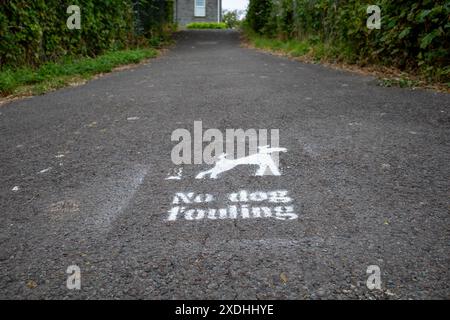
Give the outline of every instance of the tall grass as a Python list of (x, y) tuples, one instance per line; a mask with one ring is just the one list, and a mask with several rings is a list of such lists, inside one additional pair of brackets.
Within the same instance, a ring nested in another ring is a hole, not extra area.
[(114, 68), (121, 65), (137, 63), (147, 58), (151, 58), (157, 56), (157, 50), (150, 48), (139, 49), (108, 52), (93, 58), (88, 57), (76, 59), (74, 58), (68, 58), (59, 62), (52, 62), (44, 64), (38, 68), (23, 67), (18, 69), (7, 69), (0, 71), (0, 95), (5, 96), (17, 93), (23, 93), (27, 91), (33, 94), (40, 94), (52, 89), (58, 88), (66, 85), (74, 81), (84, 79), (90, 79), (94, 74), (109, 72)]

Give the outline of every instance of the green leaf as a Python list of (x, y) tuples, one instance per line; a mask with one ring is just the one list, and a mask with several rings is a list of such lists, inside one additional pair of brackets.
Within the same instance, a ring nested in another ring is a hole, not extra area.
[(436, 36), (438, 36), (439, 33), (438, 30), (435, 30), (430, 33), (429, 33), (421, 39), (420, 44), (420, 48), (423, 49), (427, 48), (431, 43)]
[(420, 22), (424, 22), (425, 18), (431, 13), (431, 10), (422, 10), (419, 14), (417, 18), (417, 21)]
[(402, 39), (407, 36), (410, 32), (411, 28), (409, 27), (406, 28), (400, 33), (398, 37), (400, 38), (398, 39)]

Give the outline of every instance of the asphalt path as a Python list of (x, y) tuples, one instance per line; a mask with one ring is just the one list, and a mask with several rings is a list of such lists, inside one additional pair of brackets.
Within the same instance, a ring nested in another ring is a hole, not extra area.
[[(176, 46), (162, 56), (132, 69), (109, 74), (80, 86), (67, 88), (39, 96), (9, 103), (0, 107), (0, 299), (68, 298), (73, 299), (127, 298), (160, 299), (367, 299), (450, 298), (449, 255), (450, 226), (449, 221), (450, 95), (430, 91), (378, 87), (374, 78), (295, 61), (241, 47), (238, 33), (229, 31), (188, 31), (178, 34)], [(202, 121), (203, 129), (279, 129), (280, 146), (288, 150), (279, 154), (281, 176), (255, 176), (253, 166), (240, 166), (221, 174), (218, 179), (195, 179), (195, 174), (212, 167), (206, 164), (176, 165), (171, 161), (172, 131), (182, 128), (193, 131), (194, 121)], [(281, 204), (269, 199), (279, 191), (296, 215), (280, 220), (274, 215), (247, 218), (241, 208), (236, 217), (202, 216), (201, 212), (235, 205), (229, 195), (242, 191), (249, 194), (260, 191), (258, 200), (241, 199), (240, 206), (272, 206)], [(214, 201), (186, 204), (173, 221), (168, 221), (176, 193), (212, 194)], [(81, 273), (81, 290), (71, 290), (66, 287), (67, 267), (77, 265)], [(367, 267), (377, 265), (381, 273), (381, 290), (366, 287)], [(194, 206), (205, 210), (187, 214), (186, 210)], [(181, 169), (181, 179), (166, 179)]]

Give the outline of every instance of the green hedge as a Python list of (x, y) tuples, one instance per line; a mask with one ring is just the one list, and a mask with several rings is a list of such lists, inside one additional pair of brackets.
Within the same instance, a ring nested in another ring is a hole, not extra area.
[[(434, 80), (448, 82), (450, 73), (449, 61), (450, 57), (450, 0), (424, 0), (420, 1), (406, 0), (377, 0), (373, 1), (351, 0), (250, 0), (246, 23), (251, 29), (261, 34), (282, 39), (296, 39), (313, 41), (335, 46), (337, 58), (354, 63), (374, 63), (397, 67), (403, 70), (418, 72)], [(366, 12), (368, 5), (378, 5), (381, 9), (381, 29), (369, 30), (366, 26), (366, 21), (369, 16)]]
[[(24, 66), (31, 66), (35, 67), (50, 61), (55, 61), (65, 56), (95, 56), (106, 51), (115, 50), (126, 48), (138, 42), (138, 36), (146, 36), (151, 38), (163, 31), (164, 25), (171, 22), (173, 2), (164, 0), (0, 0), (0, 65), (1, 69)], [(81, 30), (69, 30), (65, 24), (69, 16), (66, 12), (68, 5), (79, 5), (81, 10)]]
[[(0, 44), (0, 62), (2, 66), (37, 65), (41, 63), (54, 60), (66, 55), (95, 55), (110, 49), (117, 49), (125, 47), (133, 32), (133, 13), (131, 3), (121, 0), (72, 0), (68, 1), (52, 0), (9, 0), (7, 4), (0, 7), (0, 31), (2, 40)], [(69, 16), (66, 12), (68, 5), (80, 5), (81, 11), (81, 30), (69, 30), (65, 24)]]
[(162, 36), (166, 34), (166, 27), (173, 23), (173, 18), (174, 0), (133, 0), (133, 4), (135, 15), (135, 30), (138, 35), (144, 35), (149, 39)]
[(212, 22), (194, 22), (186, 25), (186, 28), (191, 29), (226, 29), (227, 27), (228, 26), (224, 23)]

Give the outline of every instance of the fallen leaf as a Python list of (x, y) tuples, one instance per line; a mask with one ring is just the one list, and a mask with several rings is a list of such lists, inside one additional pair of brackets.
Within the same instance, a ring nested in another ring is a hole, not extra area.
[(280, 276), (281, 281), (282, 279), (283, 284), (286, 284), (288, 280), (288, 279), (285, 273), (281, 273)]
[(33, 289), (37, 287), (37, 283), (35, 281), (31, 280), (29, 280), (26, 285), (27, 285), (27, 286), (29, 289)]

